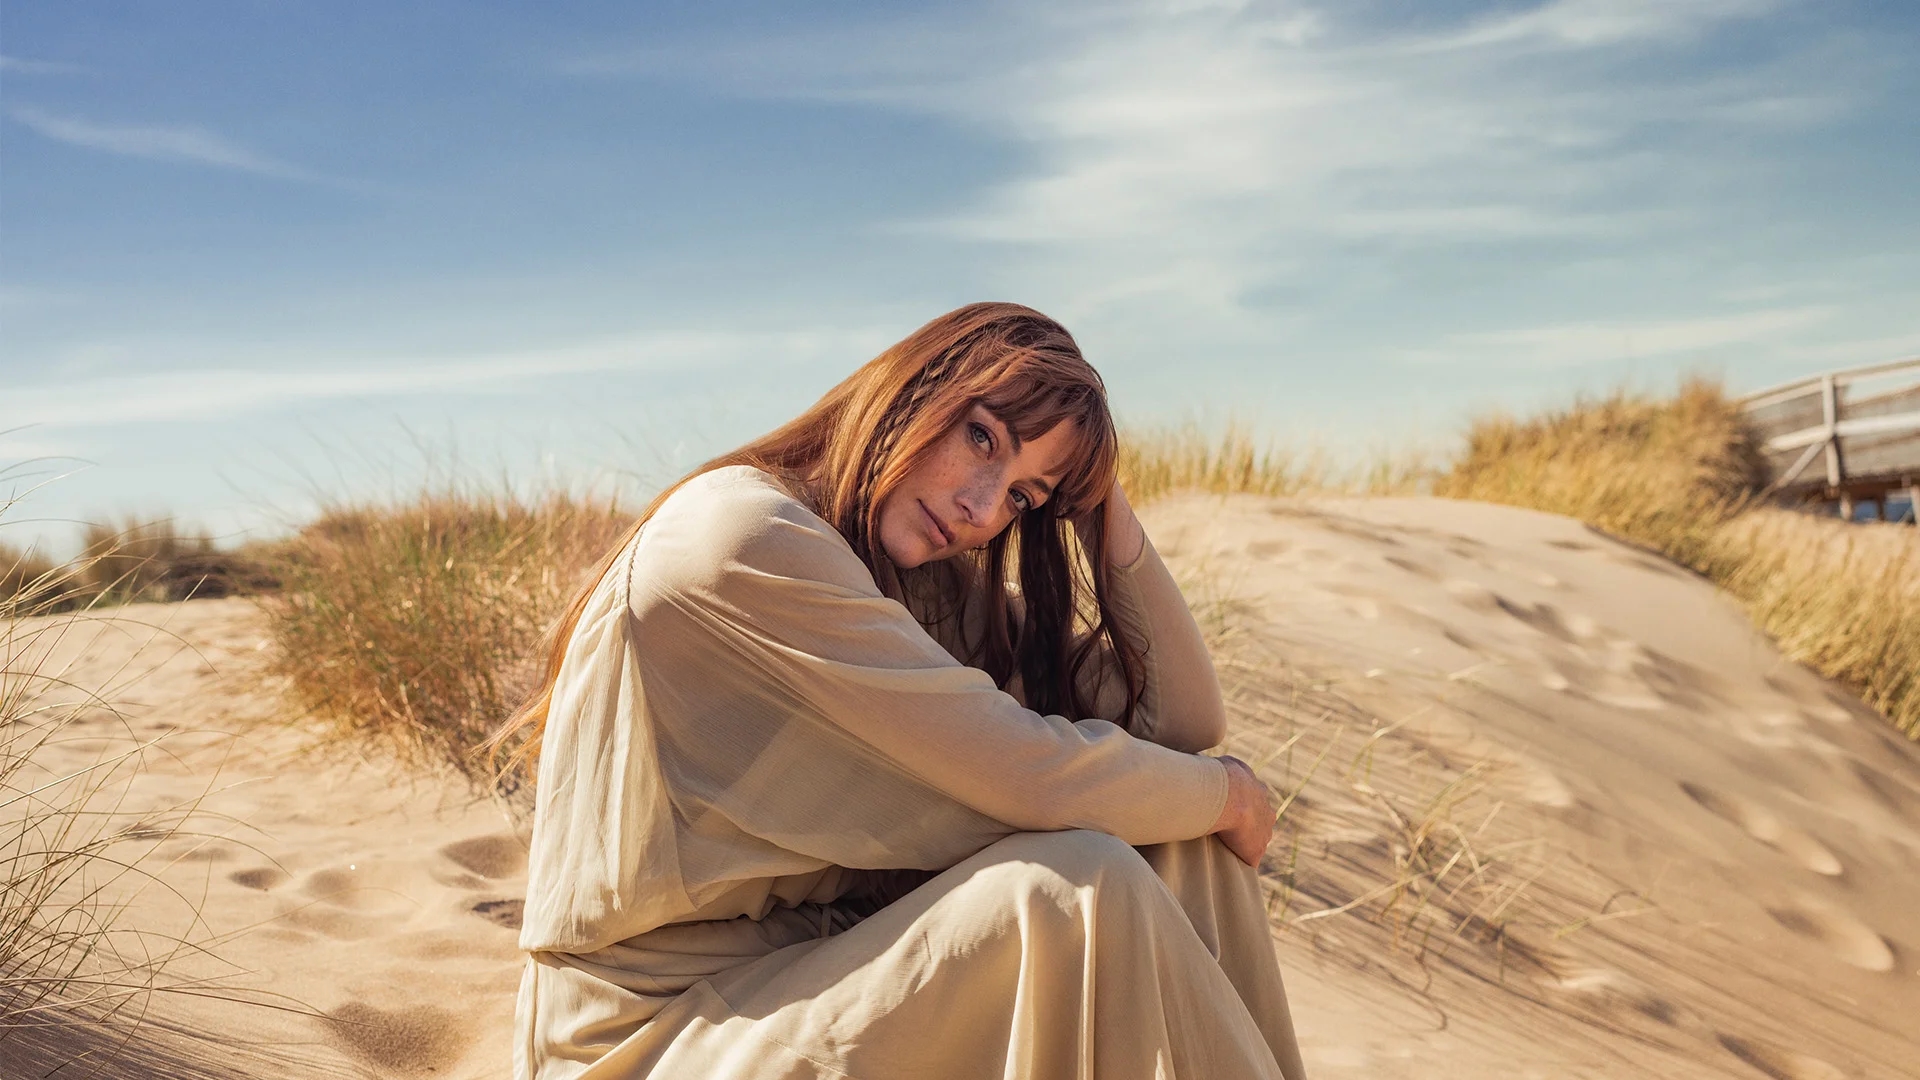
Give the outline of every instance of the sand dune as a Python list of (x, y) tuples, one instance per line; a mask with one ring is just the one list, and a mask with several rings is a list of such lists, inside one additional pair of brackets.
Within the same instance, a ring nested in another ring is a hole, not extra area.
[[(1181, 498), (1156, 507), (1154, 536), (1199, 583), (1191, 594), (1229, 608), (1226, 680), (1238, 697), (1234, 747), (1251, 752), (1296, 735), (1291, 782), (1299, 784), (1304, 749), (1333, 745), (1291, 812), (1296, 887), (1280, 937), (1305, 1048), (1318, 1076), (1920, 1076), (1920, 750), (1841, 690), (1785, 660), (1703, 579), (1566, 519), (1510, 508), (1428, 499), (1293, 501)], [(1496, 928), (1474, 921), (1457, 937), (1435, 931), (1425, 956), (1387, 931), (1415, 898), (1382, 921), (1300, 917), (1348, 901), (1391, 871), (1410, 831), (1398, 824), (1451, 783), (1474, 790), (1450, 812), (1468, 830), (1498, 809), (1476, 846), (1507, 853), (1506, 886), (1427, 899), (1457, 916), (1504, 903)], [(1349, 750), (1382, 729), (1362, 769)], [(1402, 799), (1355, 791), (1399, 787)]]
[[(1897, 1077), (1920, 1071), (1920, 750), (1838, 688), (1783, 660), (1707, 582), (1565, 519), (1509, 508), (1431, 500), (1280, 500), (1180, 496), (1149, 508), (1147, 522), (1215, 637), (1235, 719), (1230, 748), (1253, 759), (1292, 802), (1267, 862), (1278, 941), (1309, 1066), (1316, 1077)], [(244, 601), (127, 609), (195, 648), (123, 624), (69, 644), (78, 680), (102, 685), (135, 671), (132, 736), (183, 730), (137, 782), (134, 797), (156, 807), (198, 797), (220, 836), (169, 841), (166, 880), (200, 903), (220, 964), (197, 960), (226, 987), (287, 995), (303, 1012), (207, 1001), (162, 1002), (168, 1023), (227, 1032), (236, 1046), (202, 1058), (210, 1074), (479, 1078), (506, 1076), (524, 854), (503, 812), (450, 777), (423, 777), (316, 747), (310, 733), (280, 721), (250, 669), (264, 626)], [(104, 716), (58, 752), (77, 762), (130, 735)], [(142, 898), (128, 918), (179, 919), (159, 898)]]

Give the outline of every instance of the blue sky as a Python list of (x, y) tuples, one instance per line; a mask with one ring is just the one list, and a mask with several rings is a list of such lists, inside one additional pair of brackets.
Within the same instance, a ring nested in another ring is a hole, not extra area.
[[(0, 464), (67, 454), (85, 466), (36, 492), (15, 519), (176, 512), (231, 536), (299, 519), (316, 498), (405, 489), (428, 460), (476, 471), (650, 483), (787, 418), (854, 366), (932, 315), (973, 299), (1019, 299), (1064, 320), (1109, 381), (1117, 413), (1136, 421), (1235, 416), (1280, 439), (1344, 449), (1445, 442), (1475, 410), (1532, 407), (1624, 383), (1657, 388), (1701, 370), (1744, 390), (1823, 368), (1920, 354), (1920, 6), (1798, 0), (1554, 0), (1538, 2), (811, 4), (153, 2), (19, 1), (0, 12)], [(21, 523), (16, 540), (65, 528)]]

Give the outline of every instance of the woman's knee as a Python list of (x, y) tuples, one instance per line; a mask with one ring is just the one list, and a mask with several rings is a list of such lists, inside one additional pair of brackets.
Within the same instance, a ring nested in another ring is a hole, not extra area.
[(1152, 869), (1136, 850), (1110, 834), (1092, 830), (1065, 830), (1014, 834), (993, 845), (982, 854), (993, 853), (997, 863), (1035, 869), (1069, 887), (1122, 888), (1160, 887)]

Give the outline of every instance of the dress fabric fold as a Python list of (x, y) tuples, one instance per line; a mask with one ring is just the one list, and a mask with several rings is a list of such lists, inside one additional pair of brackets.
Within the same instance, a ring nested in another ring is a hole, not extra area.
[(1226, 802), (1226, 770), (1197, 750), (1217, 724), (1218, 696), (1196, 629), (1153, 550), (1114, 575), (1125, 622), (1146, 651), (1148, 692), (1132, 724), (1038, 715), (952, 652), (965, 628), (922, 626), (902, 603), (883, 595), (845, 540), (772, 476), (744, 466), (698, 475), (667, 499), (590, 595), (555, 684), (540, 762), (521, 947), (531, 954), (520, 993), (515, 1071), (522, 1080), (627, 1080), (642, 1077), (1300, 1076), (1254, 873), (1206, 834)]

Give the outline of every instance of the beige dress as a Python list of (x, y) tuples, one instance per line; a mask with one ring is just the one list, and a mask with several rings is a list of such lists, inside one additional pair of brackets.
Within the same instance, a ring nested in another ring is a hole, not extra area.
[[(1256, 877), (1207, 832), (1225, 805), (1226, 770), (1198, 754), (1220, 729), (1220, 697), (1197, 630), (1153, 549), (1117, 574), (1123, 618), (1148, 650), (1148, 690), (1133, 735), (1107, 720), (1040, 716), (954, 657), (963, 628), (936, 625), (945, 646), (879, 588), (842, 536), (764, 472), (733, 466), (694, 479), (668, 499), (595, 590), (568, 646), (543, 743), (521, 944), (530, 954), (518, 1004), (515, 1072), (523, 1080), (670, 1078), (1219, 1078), (1303, 1076)], [(1118, 691), (1100, 695), (1117, 715)]]

